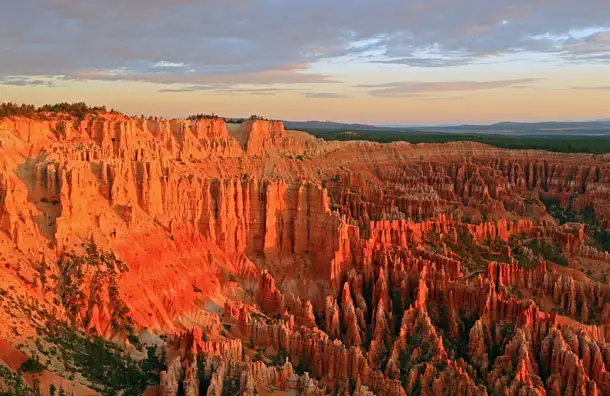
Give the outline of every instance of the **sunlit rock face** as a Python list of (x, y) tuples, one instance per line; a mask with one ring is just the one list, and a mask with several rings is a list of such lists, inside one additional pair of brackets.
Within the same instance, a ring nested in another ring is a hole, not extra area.
[[(610, 256), (601, 237), (610, 220), (610, 166), (606, 158), (589, 155), (503, 150), (475, 143), (426, 144), (349, 142), (325, 142), (300, 132), (286, 130), (281, 122), (260, 120), (228, 125), (219, 117), (196, 120), (133, 119), (109, 113), (77, 119), (62, 115), (45, 119), (5, 118), (0, 123), (0, 358), (9, 372), (16, 372), (44, 340), (44, 349), (59, 341), (47, 334), (61, 322), (84, 335), (101, 335), (138, 361), (145, 361), (148, 346), (165, 359), (138, 388), (149, 395), (250, 394), (270, 393), (320, 395), (326, 394), (593, 395), (610, 393), (610, 294), (608, 280)], [(56, 357), (43, 360), (44, 370), (22, 376), (26, 385), (61, 388), (78, 396), (108, 392), (108, 385), (81, 367), (72, 367)], [(4, 376), (0, 378), (1, 391), (15, 384)]]

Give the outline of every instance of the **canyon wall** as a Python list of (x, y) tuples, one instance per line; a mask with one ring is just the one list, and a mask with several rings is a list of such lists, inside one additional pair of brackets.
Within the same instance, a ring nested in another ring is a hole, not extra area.
[(583, 211), (591, 212), (601, 231), (610, 224), (606, 198), (610, 182), (610, 165), (604, 157), (498, 149), (475, 143), (428, 144), (348, 142), (326, 142), (286, 129), (280, 121), (250, 120), (241, 125), (227, 125), (223, 119), (174, 120), (131, 118), (110, 114), (76, 119), (66, 116), (46, 120), (10, 119), (0, 120), (0, 287), (24, 300), (1, 298), (0, 337), (16, 345), (34, 339), (42, 324), (22, 313), (32, 306), (83, 331), (128, 344), (129, 336), (147, 333), (167, 336), (160, 344), (167, 353), (167, 364), (154, 391), (162, 395), (199, 394), (203, 382), (210, 396), (230, 391), (249, 395), (265, 389), (307, 394), (498, 394), (610, 394), (610, 287), (605, 279), (610, 261), (590, 224), (558, 221), (546, 211), (550, 199), (579, 219)]

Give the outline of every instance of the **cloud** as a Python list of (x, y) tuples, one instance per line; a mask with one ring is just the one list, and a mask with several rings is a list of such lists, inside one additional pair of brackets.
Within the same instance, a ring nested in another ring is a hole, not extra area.
[(423, 100), (430, 101), (454, 101), (465, 100), (468, 98), (465, 96), (450, 96), (448, 97), (428, 97), (422, 98)]
[(603, 32), (599, 32), (589, 36), (590, 41), (592, 41), (597, 43), (610, 44), (610, 31), (607, 31)]
[(309, 72), (309, 65), (325, 60), (358, 55), (363, 63), (365, 54), (375, 53), (367, 62), (406, 65), (414, 67), (450, 67), (490, 61), (496, 57), (527, 53), (539, 54), (554, 60), (573, 63), (610, 61), (610, 17), (607, 0), (587, 0), (586, 4), (569, 0), (515, 0), (511, 1), (499, 0), (386, 0), (375, 2), (367, 0), (338, 1), (232, 0), (104, 0), (21, 0), (8, 2), (0, 14), (0, 76), (38, 77), (51, 75), (57, 78), (120, 81), (139, 81), (190, 86), (232, 84), (312, 84), (334, 82), (333, 76)]
[(437, 58), (425, 57), (419, 58), (415, 56), (410, 56), (399, 58), (373, 61), (373, 63), (390, 64), (398, 64), (407, 65), (413, 67), (438, 67), (459, 66), (468, 64), (473, 62), (471, 59), (465, 57), (459, 58), (445, 58), (435, 57)]
[(0, 79), (0, 84), (12, 86), (17, 86), (21, 87), (26, 86), (40, 86), (53, 87), (56, 85), (53, 81), (37, 79), (18, 77), (7, 77), (1, 80)]
[(172, 93), (185, 92), (213, 91), (215, 88), (211, 86), (191, 85), (193, 86), (185, 86), (174, 88), (163, 88), (158, 90), (158, 92)]
[(183, 62), (179, 62), (159, 61), (152, 66), (155, 68), (185, 68), (186, 66)]
[(458, 92), (488, 90), (493, 89), (511, 87), (519, 87), (525, 84), (530, 84), (538, 82), (542, 80), (538, 78), (523, 78), (521, 79), (498, 80), (490, 81), (458, 81), (428, 82), (408, 81), (383, 84), (364, 84), (356, 86), (367, 89), (369, 94), (374, 96), (391, 97), (419, 96), (425, 94), (443, 92)]
[(568, 88), (571, 90), (600, 90), (604, 91), (606, 90), (610, 91), (610, 85), (608, 86), (575, 86)]
[(236, 95), (250, 94), (251, 95), (272, 95), (284, 92), (298, 91), (292, 89), (270, 88), (244, 88), (234, 87), (231, 85), (226, 84), (217, 86), (213, 85), (202, 85), (184, 86), (173, 88), (163, 88), (158, 90), (158, 92), (174, 93), (183, 92), (198, 92), (202, 91), (213, 92), (217, 94)]
[(305, 97), (310, 98), (330, 99), (337, 98), (343, 98), (348, 97), (345, 95), (336, 93), (328, 92), (309, 92), (304, 94)]
[(512, 89), (523, 90), (527, 90), (538, 89), (539, 91), (539, 88), (533, 85), (513, 85), (509, 87)]
[(337, 81), (326, 75), (317, 73), (301, 72), (297, 69), (287, 66), (280, 69), (251, 73), (204, 74), (192, 72), (185, 73), (150, 70), (140, 70), (133, 68), (126, 68), (114, 70), (87, 70), (77, 71), (71, 74), (63, 76), (64, 79), (112, 81), (135, 81), (162, 84), (175, 84), (212, 85), (219, 86), (240, 84), (257, 85), (290, 84), (315, 84), (332, 83)]

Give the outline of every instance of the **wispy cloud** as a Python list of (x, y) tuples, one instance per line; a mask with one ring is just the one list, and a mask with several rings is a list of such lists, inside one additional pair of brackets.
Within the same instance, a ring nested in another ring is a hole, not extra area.
[(606, 90), (610, 91), (610, 85), (606, 86), (573, 86), (568, 89), (573, 90), (592, 90), (594, 91), (599, 90), (606, 91)]
[(388, 83), (384, 84), (365, 84), (359, 85), (356, 87), (368, 89), (368, 93), (374, 96), (393, 97), (416, 96), (429, 93), (466, 91), (476, 91), (519, 86), (526, 84), (533, 84), (543, 80), (539, 78), (524, 78), (522, 79), (496, 80), (492, 81), (449, 81), (427, 82), (409, 81)]
[(309, 92), (304, 94), (305, 97), (310, 98), (326, 99), (343, 98), (347, 97), (348, 96), (342, 94), (329, 92)]
[(158, 90), (158, 92), (172, 93), (189, 92), (211, 91), (215, 89), (215, 88), (211, 86), (193, 85), (191, 86), (185, 86), (174, 88), (163, 88)]
[(173, 88), (163, 88), (158, 90), (158, 92), (174, 93), (185, 92), (198, 92), (202, 91), (209, 92), (213, 92), (217, 94), (230, 95), (242, 95), (246, 94), (253, 95), (273, 95), (285, 92), (295, 92), (299, 90), (276, 88), (246, 88), (234, 87), (229, 84), (217, 85), (219, 86), (211, 85), (204, 85), (184, 86)]
[(107, 70), (85, 70), (79, 71), (62, 76), (66, 79), (114, 81), (134, 81), (161, 84), (190, 84), (193, 89), (185, 88), (189, 90), (201, 90), (202, 87), (235, 85), (239, 84), (256, 85), (297, 84), (324, 84), (338, 82), (328, 75), (316, 73), (303, 72), (288, 65), (282, 68), (253, 73), (204, 74), (196, 73), (172, 73), (165, 70), (160, 72), (156, 71), (129, 69)]
[(152, 66), (155, 68), (184, 68), (187, 66), (182, 62), (177, 62), (163, 61), (159, 61)]
[(467, 98), (466, 96), (450, 96), (444, 97), (436, 96), (434, 97), (426, 97), (422, 98), (423, 100), (430, 101), (456, 101), (468, 99)]
[(36, 79), (25, 77), (7, 77), (0, 80), (0, 84), (14, 86), (21, 86), (19, 87), (28, 86), (39, 86), (54, 87), (55, 85), (54, 81), (46, 80)]

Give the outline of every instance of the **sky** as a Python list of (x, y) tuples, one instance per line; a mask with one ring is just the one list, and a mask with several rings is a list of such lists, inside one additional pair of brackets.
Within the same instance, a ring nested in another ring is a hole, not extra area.
[(37, 104), (84, 101), (91, 105), (104, 105), (126, 113), (180, 117), (195, 113), (213, 113), (226, 116), (247, 116), (254, 114), (281, 120), (327, 120), (376, 124), (403, 124), (491, 123), (501, 121), (584, 120), (610, 118), (610, 3), (606, 0), (162, 0), (21, 0), (4, 3), (0, 17), (0, 100)]

